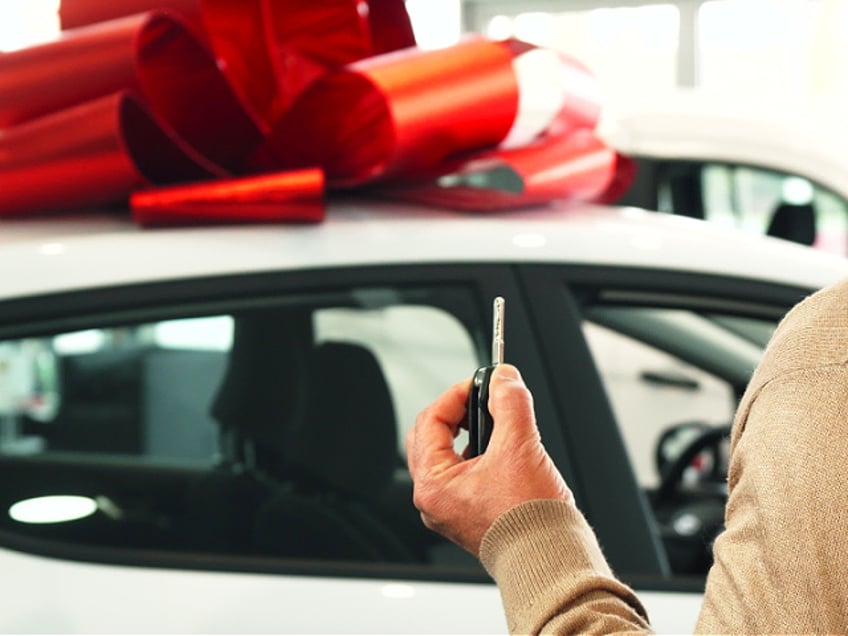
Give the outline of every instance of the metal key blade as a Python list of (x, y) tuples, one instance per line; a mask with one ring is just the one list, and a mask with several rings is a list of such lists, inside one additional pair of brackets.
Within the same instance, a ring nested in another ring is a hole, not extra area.
[(496, 366), (504, 362), (504, 321), (505, 301), (503, 297), (498, 296), (494, 299), (493, 306), (493, 328), (492, 351), (492, 364)]

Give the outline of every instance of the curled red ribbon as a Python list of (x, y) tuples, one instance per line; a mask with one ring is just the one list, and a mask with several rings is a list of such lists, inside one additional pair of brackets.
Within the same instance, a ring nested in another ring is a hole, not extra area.
[[(323, 218), (324, 173), (330, 188), (374, 186), (387, 195), (470, 210), (494, 210), (563, 198), (598, 199), (621, 178), (620, 158), (594, 135), (599, 103), (577, 91), (566, 92), (558, 116), (536, 139), (516, 149), (500, 148), (515, 121), (520, 97), (513, 61), (534, 48), (518, 41), (496, 42), (476, 37), (439, 51), (417, 50), (402, 0), (331, 0), (318, 4), (276, 0), (130, 0), (122, 3), (64, 0), (61, 12), (65, 35), (58, 41), (0, 56), (0, 217), (101, 205), (125, 205), (130, 196), (135, 219), (141, 224), (285, 220), (315, 222)], [(586, 68), (564, 58), (562, 72), (577, 84), (593, 81)]]

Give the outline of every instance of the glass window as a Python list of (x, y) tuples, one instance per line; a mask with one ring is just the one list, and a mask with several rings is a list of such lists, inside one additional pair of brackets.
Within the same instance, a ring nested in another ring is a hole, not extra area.
[(733, 388), (729, 383), (655, 347), (607, 328), (591, 323), (585, 323), (584, 329), (604, 382), (616, 418), (619, 423), (640, 486), (645, 489), (655, 489), (660, 483), (660, 472), (656, 460), (657, 443), (667, 429), (684, 422), (700, 422), (713, 426), (725, 425), (732, 419), (735, 402)]
[(711, 543), (723, 526), (729, 430), (738, 400), (775, 326), (775, 320), (699, 312), (681, 309), (628, 306), (598, 306), (588, 309), (583, 327), (639, 484), (651, 506), (674, 575), (703, 576), (711, 564)]
[(479, 572), (479, 565), (424, 527), (412, 504), (411, 483), (405, 464), (403, 440), (418, 412), (453, 382), (466, 376), (482, 362), (486, 350), (477, 343), (485, 331), (468, 290), (443, 285), (435, 289), (368, 288), (287, 298), (224, 314), (191, 316), (96, 326), (89, 329), (0, 342), (0, 479), (7, 485), (0, 496), (0, 530), (70, 545), (286, 558), (463, 566)]
[(730, 227), (759, 234), (767, 234), (811, 244), (817, 248), (841, 255), (848, 255), (848, 202), (838, 196), (800, 176), (752, 167), (723, 164), (704, 164), (701, 173), (705, 219)]
[[(318, 341), (335, 340), (364, 345), (376, 356), (383, 370), (392, 398), (398, 430), (399, 453), (405, 455), (404, 439), (420, 411), (432, 402), (444, 389), (447, 383), (467, 376), (477, 363), (475, 348), (465, 327), (452, 315), (440, 309), (424, 306), (393, 306), (376, 310), (360, 309), (327, 309), (316, 312), (316, 336)], [(460, 436), (456, 444), (464, 443)]]

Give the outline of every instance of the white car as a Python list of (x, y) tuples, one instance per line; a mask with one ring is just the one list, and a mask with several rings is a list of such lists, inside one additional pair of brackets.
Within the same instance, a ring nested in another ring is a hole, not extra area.
[(848, 156), (845, 151), (848, 135), (841, 104), (822, 102), (793, 103), (790, 98), (782, 101), (741, 101), (694, 90), (635, 100), (608, 108), (601, 125), (601, 134), (609, 144), (637, 161), (637, 179), (620, 203), (702, 218), (755, 233), (768, 234), (807, 244), (841, 255), (848, 255)]
[(0, 445), (0, 631), (19, 633), (501, 633), (507, 630), (496, 588), (476, 561), (423, 527), (413, 506), (402, 441), (417, 412), (449, 385), (488, 361), (492, 297), (506, 297), (506, 359), (520, 367), (532, 390), (543, 439), (592, 524), (615, 571), (640, 592), (658, 632), (690, 633), (698, 615), (711, 540), (720, 528), (724, 496), (722, 440), (734, 408), (775, 322), (801, 297), (848, 274), (848, 260), (785, 242), (725, 231), (712, 224), (630, 208), (563, 206), (486, 216), (363, 201), (331, 204), (326, 222), (317, 226), (245, 226), (144, 231), (115, 216), (2, 222), (0, 238)]

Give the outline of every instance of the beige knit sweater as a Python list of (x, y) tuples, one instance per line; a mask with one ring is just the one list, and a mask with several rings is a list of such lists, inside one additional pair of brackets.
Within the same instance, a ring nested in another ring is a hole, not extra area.
[[(848, 280), (811, 295), (789, 313), (778, 328), (743, 397), (733, 426), (726, 530), (715, 543), (715, 563), (708, 576), (704, 602), (697, 627), (699, 633), (848, 633)], [(645, 611), (632, 591), (615, 579), (587, 522), (574, 507), (554, 500), (524, 503), (501, 516), (488, 531), (481, 547), (481, 560), (500, 587), (509, 627), (514, 634), (650, 632)]]

